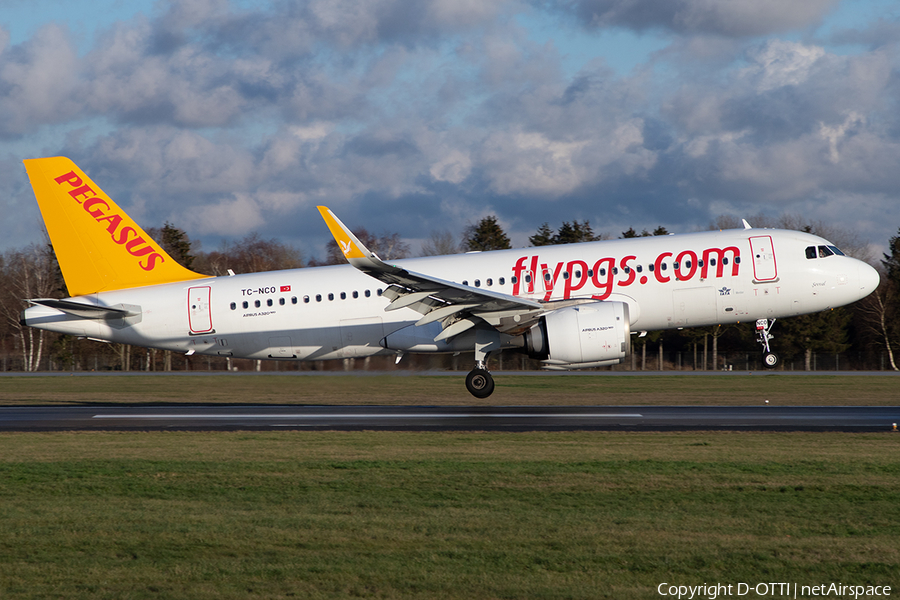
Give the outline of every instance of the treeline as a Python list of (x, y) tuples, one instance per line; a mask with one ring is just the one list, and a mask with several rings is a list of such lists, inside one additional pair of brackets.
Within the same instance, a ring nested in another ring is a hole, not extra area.
[[(353, 361), (322, 363), (279, 363), (174, 354), (170, 352), (83, 340), (22, 326), (18, 319), (29, 298), (67, 297), (65, 285), (49, 242), (8, 250), (0, 256), (0, 307), (4, 313), (0, 329), (0, 369), (5, 371), (70, 370), (250, 370), (355, 368), (394, 369), (393, 357), (366, 359), (361, 366)], [(900, 232), (889, 240), (889, 252), (878, 258), (871, 256), (867, 245), (850, 232), (790, 215), (771, 220), (760, 215), (750, 220), (754, 226), (802, 230), (827, 238), (849, 255), (871, 263), (882, 273), (881, 285), (873, 295), (853, 305), (811, 315), (782, 319), (775, 324), (773, 347), (784, 359), (784, 368), (807, 370), (857, 369), (898, 369), (896, 351), (900, 344)], [(753, 322), (740, 324), (655, 332), (633, 337), (633, 357), (615, 369), (761, 369)], [(267, 239), (255, 233), (206, 253), (183, 230), (167, 222), (164, 226), (146, 231), (177, 261), (193, 271), (215, 276), (344, 263), (344, 258), (333, 239), (326, 246), (321, 257), (304, 258), (298, 249), (274, 239)], [(373, 234), (364, 229), (353, 230), (357, 237), (384, 260), (511, 248), (511, 241), (495, 216), (488, 216), (469, 226), (458, 236), (445, 230), (432, 232), (416, 252), (395, 233)], [(594, 232), (589, 222), (574, 220), (555, 225), (543, 223), (529, 239), (529, 246), (537, 246), (669, 234), (665, 227), (638, 232), (632, 228), (615, 235)], [(469, 368), (466, 357), (407, 356), (399, 368)], [(491, 369), (535, 369), (540, 364), (509, 352), (491, 360)], [(709, 229), (742, 228), (741, 220), (720, 216)]]

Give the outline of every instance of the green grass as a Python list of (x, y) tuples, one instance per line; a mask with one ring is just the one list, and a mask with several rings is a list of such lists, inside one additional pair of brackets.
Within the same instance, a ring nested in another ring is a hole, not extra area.
[(0, 405), (35, 403), (41, 404), (170, 403), (387, 404), (473, 405), (758, 405), (767, 400), (773, 405), (897, 405), (899, 379), (892, 377), (818, 375), (806, 376), (764, 375), (656, 376), (496, 375), (496, 391), (487, 399), (477, 400), (465, 391), (463, 372), (438, 376), (396, 374), (329, 376), (242, 375), (185, 376), (33, 377), (0, 377)]
[(393, 432), (171, 433), (0, 434), (0, 598), (650, 598), (660, 583), (775, 581), (900, 584), (900, 434), (712, 433), (399, 433)]

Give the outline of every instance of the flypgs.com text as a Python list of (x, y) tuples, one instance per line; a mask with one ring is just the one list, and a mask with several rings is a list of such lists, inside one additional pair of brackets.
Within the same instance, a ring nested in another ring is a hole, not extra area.
[(699, 276), (701, 280), (712, 276), (719, 278), (725, 276), (726, 267), (730, 267), (730, 275), (734, 277), (739, 275), (741, 259), (739, 247), (729, 246), (725, 248), (709, 248), (701, 251), (687, 250), (680, 251), (677, 255), (672, 252), (662, 252), (648, 265), (638, 264), (636, 255), (629, 255), (617, 260), (612, 257), (605, 257), (590, 263), (581, 259), (553, 264), (542, 262), (539, 255), (523, 256), (517, 260), (513, 269), (513, 295), (528, 295), (535, 294), (536, 281), (541, 281), (545, 302), (562, 286), (562, 299), (568, 299), (590, 282), (596, 292), (591, 297), (602, 301), (611, 295), (615, 287), (627, 287), (634, 284), (645, 285), (652, 281), (664, 284), (673, 281), (687, 281)]

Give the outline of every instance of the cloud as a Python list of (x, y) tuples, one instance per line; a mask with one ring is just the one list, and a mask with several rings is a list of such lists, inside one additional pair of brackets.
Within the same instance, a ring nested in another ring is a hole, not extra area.
[[(745, 215), (822, 205), (840, 219), (842, 198), (860, 198), (890, 214), (899, 172), (898, 45), (882, 43), (839, 53), (810, 31), (835, 5), (830, 1), (769, 2), (692, 0), (586, 0), (540, 7), (519, 1), (313, 0), (257, 6), (216, 0), (183, 0), (159, 4), (156, 12), (100, 30), (88, 52), (78, 55), (68, 29), (49, 24), (23, 44), (12, 45), (0, 30), (0, 136), (9, 155), (31, 144), (43, 152), (70, 155), (145, 226), (171, 221), (215, 247), (220, 236), (241, 236), (255, 229), (315, 254), (328, 238), (313, 206), (331, 204), (352, 225), (417, 238), (434, 229), (460, 230), (481, 215), (496, 214), (520, 244), (542, 223), (589, 218), (597, 231), (613, 232), (665, 225), (674, 231), (703, 227), (719, 211)], [(580, 40), (602, 39), (606, 27), (625, 28), (664, 38), (670, 45), (625, 76), (611, 69), (602, 55), (575, 62), (563, 36), (577, 32)], [(571, 18), (553, 20), (555, 40), (542, 37), (517, 17), (557, 17), (561, 12)], [(886, 219), (854, 217), (851, 199), (843, 217), (885, 238)], [(890, 37), (875, 26), (856, 35)]]
[(816, 24), (837, 4), (837, 0), (794, 0), (787, 2), (780, 0), (732, 0), (724, 2), (720, 0), (576, 0), (561, 5), (564, 10), (568, 10), (585, 26), (591, 28), (620, 27), (641, 31), (652, 29), (668, 30), (680, 34), (711, 34), (729, 37), (742, 37), (757, 36), (803, 28)]
[(68, 31), (59, 25), (51, 24), (39, 29), (31, 40), (16, 46), (8, 46), (9, 34), (3, 31), (0, 47), (0, 138), (21, 136), (44, 124), (62, 122), (80, 116), (83, 106), (77, 95), (79, 83), (79, 65), (75, 49), (69, 39)]

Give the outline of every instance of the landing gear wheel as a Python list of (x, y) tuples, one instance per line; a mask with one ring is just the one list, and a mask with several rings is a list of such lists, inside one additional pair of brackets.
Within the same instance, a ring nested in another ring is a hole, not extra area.
[(774, 369), (779, 365), (780, 361), (780, 357), (776, 353), (772, 352), (765, 352), (763, 355), (763, 363), (766, 369)]
[(476, 368), (469, 372), (466, 378), (466, 386), (469, 392), (474, 396), (478, 398), (485, 398), (491, 395), (494, 390), (494, 382), (492, 376), (487, 370)]

